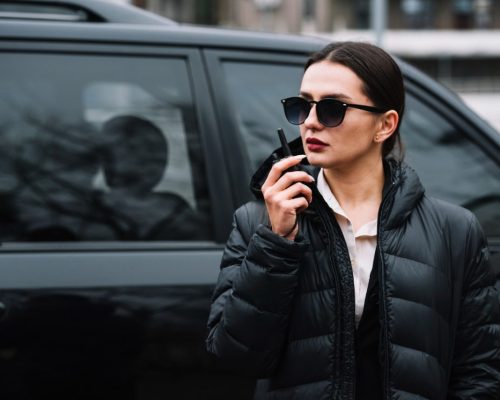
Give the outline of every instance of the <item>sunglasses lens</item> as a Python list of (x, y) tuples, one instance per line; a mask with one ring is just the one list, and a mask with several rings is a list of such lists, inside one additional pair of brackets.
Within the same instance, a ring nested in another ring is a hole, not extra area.
[[(327, 127), (335, 127), (341, 124), (345, 114), (346, 108), (343, 103), (334, 99), (323, 99), (316, 103), (316, 109), (317, 117), (320, 123)], [(311, 108), (310, 102), (300, 97), (291, 97), (282, 101), (286, 118), (291, 124), (299, 125), (305, 122), (309, 115)]]
[(306, 119), (308, 117), (311, 106), (309, 104), (305, 99), (298, 97), (287, 98), (283, 103), (284, 107), (285, 115), (288, 121), (293, 124), (298, 125), (302, 124)]
[(324, 125), (328, 127), (335, 127), (341, 124), (344, 117), (345, 112), (345, 108), (341, 102), (334, 100), (329, 99), (325, 99), (318, 102), (316, 109), (318, 120)]

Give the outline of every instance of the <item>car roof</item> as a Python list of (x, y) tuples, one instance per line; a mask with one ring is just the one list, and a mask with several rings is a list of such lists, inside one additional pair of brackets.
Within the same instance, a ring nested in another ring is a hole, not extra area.
[[(328, 40), (317, 38), (306, 38), (298, 36), (273, 34), (194, 26), (177, 24), (173, 21), (131, 5), (101, 0), (1, 0), (0, 5), (0, 36), (7, 39), (88, 42), (152, 45), (163, 44), (203, 47), (217, 47), (266, 50), (308, 53), (323, 46)], [(87, 14), (87, 18), (76, 20), (69, 20), (68, 13), (77, 16)], [(60, 19), (52, 19), (56, 13), (60, 9)], [(5, 17), (6, 12), (2, 12), (6, 10), (12, 12)], [(15, 10), (24, 12), (11, 13)]]
[(173, 21), (155, 14), (127, 4), (101, 0), (2, 0), (0, 3), (0, 19), (55, 21), (66, 21), (81, 22), (86, 21), (104, 23), (152, 24), (165, 25), (172, 25), (177, 24)]
[(328, 41), (322, 38), (282, 34), (271, 34), (262, 32), (242, 31), (230, 29), (205, 27), (175, 24), (132, 25), (127, 23), (117, 23), (105, 24), (84, 22), (80, 23), (70, 23), (66, 22), (50, 23), (35, 21), (10, 21), (0, 20), (0, 38), (33, 41), (39, 40), (105, 43), (155, 45), (179, 45), (201, 47), (214, 47), (237, 48), (244, 50), (253, 49), (303, 53), (308, 53), (324, 46)]

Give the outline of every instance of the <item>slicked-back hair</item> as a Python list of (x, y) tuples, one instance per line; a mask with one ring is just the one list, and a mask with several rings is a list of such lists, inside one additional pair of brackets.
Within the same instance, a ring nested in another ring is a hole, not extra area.
[(329, 61), (343, 65), (353, 71), (362, 80), (364, 94), (373, 102), (376, 107), (386, 110), (395, 110), (399, 116), (398, 124), (394, 133), (383, 143), (382, 154), (383, 158), (391, 155), (399, 159), (404, 158), (404, 151), (399, 131), (405, 108), (405, 93), (403, 77), (400, 68), (392, 57), (382, 49), (369, 43), (348, 41), (330, 43), (319, 51), (311, 55), (305, 66), (305, 71), (313, 64), (323, 61)]

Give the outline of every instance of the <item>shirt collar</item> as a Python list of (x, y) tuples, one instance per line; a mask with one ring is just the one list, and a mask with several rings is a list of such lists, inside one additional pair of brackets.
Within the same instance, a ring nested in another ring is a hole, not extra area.
[(323, 169), (321, 169), (318, 175), (317, 182), (317, 186), (318, 190), (323, 197), (328, 206), (332, 209), (335, 213), (340, 215), (347, 219), (349, 219), (347, 215), (338, 202), (338, 201), (331, 190), (325, 178)]
[[(330, 188), (325, 178), (323, 169), (321, 169), (318, 175), (317, 182), (317, 188), (320, 193), (323, 197), (328, 206), (332, 209), (334, 213), (341, 216), (347, 220), (350, 221), (350, 220), (347, 214), (342, 208)], [(359, 228), (357, 232), (355, 232), (355, 237), (366, 236), (377, 236), (377, 219), (368, 222)]]

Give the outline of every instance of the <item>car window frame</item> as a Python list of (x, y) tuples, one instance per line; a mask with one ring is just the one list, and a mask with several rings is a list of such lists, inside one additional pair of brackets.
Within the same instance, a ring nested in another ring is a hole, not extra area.
[(24, 39), (20, 41), (10, 41), (0, 42), (0, 54), (15, 52), (25, 54), (32, 53), (81, 55), (115, 57), (153, 57), (158, 59), (175, 57), (185, 59), (191, 86), (200, 138), (200, 142), (205, 162), (209, 199), (211, 206), (210, 216), (213, 226), (213, 240), (203, 241), (137, 241), (125, 242), (121, 241), (49, 242), (2, 243), (1, 247), (2, 251), (27, 251), (31, 250), (44, 251), (64, 251), (75, 250), (96, 251), (120, 249), (133, 243), (133, 249), (163, 249), (178, 250), (209, 248), (220, 250), (227, 237), (231, 225), (233, 204), (231, 202), (231, 190), (229, 182), (221, 172), (227, 170), (226, 160), (222, 155), (222, 150), (212, 102), (206, 100), (211, 97), (200, 50), (186, 46), (170, 45), (152, 46), (139, 43), (123, 44), (50, 41), (39, 42)]

